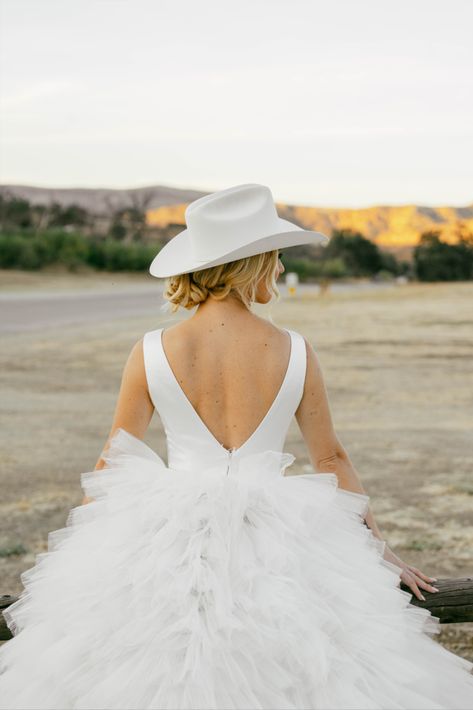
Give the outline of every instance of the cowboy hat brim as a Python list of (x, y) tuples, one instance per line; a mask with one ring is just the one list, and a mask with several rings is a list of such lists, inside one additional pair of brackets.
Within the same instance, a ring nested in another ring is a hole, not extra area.
[(278, 249), (308, 244), (316, 244), (325, 246), (330, 239), (322, 233), (306, 230), (291, 222), (278, 217), (278, 222), (282, 231), (259, 238), (235, 250), (223, 253), (210, 261), (198, 261), (192, 256), (189, 239), (189, 230), (185, 229), (169, 241), (158, 253), (153, 260), (149, 268), (149, 272), (152, 276), (160, 278), (189, 273), (254, 255)]

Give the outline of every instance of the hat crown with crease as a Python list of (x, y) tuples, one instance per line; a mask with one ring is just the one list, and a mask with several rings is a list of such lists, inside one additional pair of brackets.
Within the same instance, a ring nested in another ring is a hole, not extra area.
[(226, 189), (203, 197), (190, 204), (185, 211), (186, 223), (190, 232), (190, 246), (194, 258), (198, 260), (211, 260), (215, 255), (215, 246), (219, 241), (230, 252), (252, 242), (261, 237), (269, 235), (280, 230), (277, 213), (270, 190), (266, 186), (255, 184), (246, 184)]
[(266, 252), (303, 244), (326, 244), (329, 238), (321, 233), (307, 230), (278, 216), (271, 191), (267, 186), (249, 183), (235, 186), (201, 197), (188, 205), (185, 211), (186, 228), (167, 242), (153, 259), (149, 269), (150, 275), (160, 278), (189, 273)]

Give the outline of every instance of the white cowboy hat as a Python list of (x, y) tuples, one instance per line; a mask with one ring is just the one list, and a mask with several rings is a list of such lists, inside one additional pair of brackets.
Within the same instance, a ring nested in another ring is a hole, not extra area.
[(243, 184), (212, 193), (194, 201), (187, 206), (185, 216), (187, 228), (175, 236), (160, 250), (151, 263), (149, 270), (151, 275), (159, 278), (188, 273), (277, 249), (306, 244), (328, 244), (329, 238), (322, 233), (305, 230), (293, 223), (278, 216), (270, 188), (263, 185), (255, 184)]

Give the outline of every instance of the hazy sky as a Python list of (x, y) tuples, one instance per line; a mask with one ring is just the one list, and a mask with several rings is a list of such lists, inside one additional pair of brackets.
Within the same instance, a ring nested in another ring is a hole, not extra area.
[(1, 0), (1, 182), (57, 187), (134, 187), (157, 184), (213, 191), (248, 181), (269, 185), (276, 200), (309, 205), (354, 207), (381, 204), (461, 205), (473, 202), (473, 1), (388, 0), (235, 0)]

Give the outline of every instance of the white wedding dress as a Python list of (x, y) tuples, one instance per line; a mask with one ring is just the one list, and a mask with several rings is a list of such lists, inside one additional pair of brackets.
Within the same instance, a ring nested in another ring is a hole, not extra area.
[(283, 451), (287, 430), (303, 393), (306, 359), (303, 336), (291, 329), (291, 356), (283, 383), (265, 418), (242, 446), (230, 452), (215, 439), (184, 394), (167, 360), (159, 328), (144, 335), (144, 356), (150, 394), (167, 434), (168, 465), (143, 442), (121, 428), (114, 434), (104, 469), (82, 473), (82, 489), (95, 501), (71, 509), (66, 527), (49, 533), (49, 548), (21, 578), (25, 588), (19, 599), (3, 613), (14, 636), (0, 648), (0, 708), (216, 710), (393, 709), (473, 709), (473, 664), (445, 649), (435, 638), (440, 621), (427, 610), (410, 604), (413, 595), (400, 589), (400, 568), (383, 559), (384, 544), (362, 522), (370, 497), (339, 489), (335, 473), (286, 474), (295, 457)]

